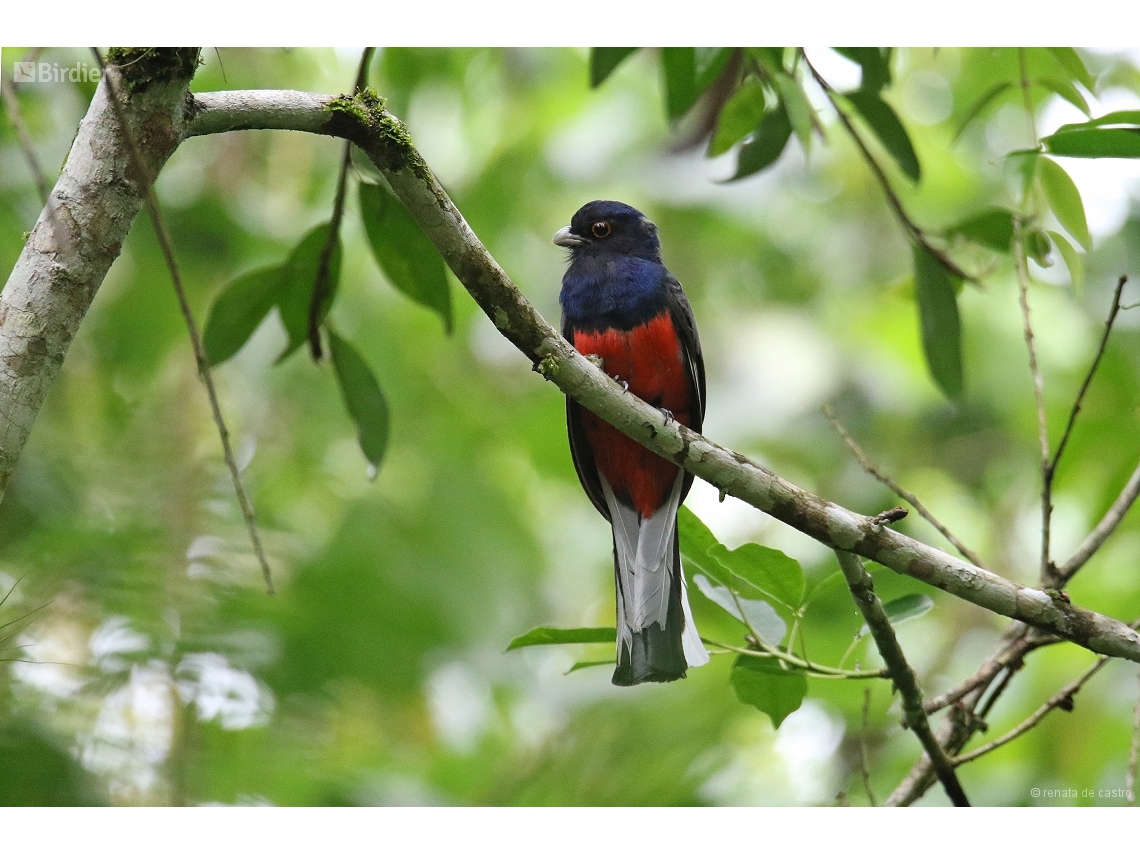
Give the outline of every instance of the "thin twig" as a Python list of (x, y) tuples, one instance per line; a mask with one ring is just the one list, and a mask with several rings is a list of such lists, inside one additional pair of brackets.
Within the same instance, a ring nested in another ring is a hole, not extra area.
[(1042, 512), (1041, 582), (1045, 586), (1053, 586), (1053, 569), (1050, 554), (1051, 515), (1052, 509), (1049, 442), (1043, 390), (1043, 382), (1036, 354), (1028, 297), (1029, 278), (1021, 217), (1014, 217), (1014, 260), (1024, 335), (1033, 382), (1037, 418), (1042, 488), (1041, 494)]
[(1047, 479), (1051, 484), (1056, 471), (1083, 403), (1084, 398), (1105, 352), (1108, 340), (1115, 320), (1121, 308), (1121, 298), (1124, 287), (1128, 280), (1126, 276), (1121, 275), (1115, 289), (1109, 313), (1097, 351), (1087, 374), (1075, 399), (1065, 428), (1057, 448), (1050, 461), (1047, 471)]
[(860, 770), (864, 788), (870, 805), (877, 806), (877, 802), (871, 784), (869, 770), (869, 762), (866, 736), (869, 724), (869, 713), (872, 693), (869, 685), (864, 691), (864, 702), (862, 712), (862, 723), (859, 738), (859, 748)]
[(92, 48), (93, 53), (106, 78), (110, 102), (118, 120), (130, 160), (144, 190), (144, 203), (154, 226), (156, 235), (172, 280), (183, 316), (186, 322), (199, 373), (207, 392), (213, 418), (221, 440), (225, 459), (253, 546), (261, 567), (268, 593), (275, 593), (270, 566), (261, 543), (252, 505), (245, 491), (218, 399), (205, 349), (188, 301), (165, 222), (161, 214), (153, 187), (153, 180), (131, 136), (113, 74), (107, 75), (107, 67), (98, 49)]
[(804, 61), (813, 77), (819, 85), (835, 110), (840, 121), (854, 141), (874, 174), (884, 193), (890, 206), (911, 238), (939, 261), (948, 272), (964, 280), (974, 282), (977, 278), (966, 273), (942, 250), (932, 245), (924, 232), (913, 220), (906, 211), (901, 201), (893, 189), (886, 174), (845, 112), (839, 105), (833, 88), (818, 72), (805, 54)]
[(39, 196), (50, 221), (55, 236), (65, 250), (71, 250), (69, 231), (60, 223), (56, 208), (51, 199), (51, 189), (44, 170), (36, 154), (34, 143), (23, 119), (19, 101), (16, 95), (14, 81), (7, 85), (0, 81), (0, 90), (10, 122), (15, 130), (20, 147), (26, 160)]
[(969, 806), (969, 801), (958, 780), (952, 763), (933, 734), (923, 706), (922, 694), (915, 674), (907, 661), (884, 609), (881, 599), (875, 593), (872, 579), (858, 556), (846, 551), (836, 550), (837, 558), (855, 603), (864, 617), (896, 688), (900, 694), (904, 720), (922, 744), (945, 791), (955, 806)]
[[(347, 183), (347, 175), (350, 168), (352, 143), (345, 140), (332, 213), (327, 237), (320, 256), (317, 273), (310, 302), (308, 316), (308, 337), (312, 358), (318, 362), (322, 356), (320, 333), (321, 311), (331, 292), (330, 273), (332, 258), (339, 240), (339, 232), (343, 214)], [(362, 91), (367, 81), (368, 66), (375, 48), (367, 46), (362, 52), (354, 85), (354, 94)]]
[(825, 403), (821, 408), (824, 415), (855, 457), (860, 466), (868, 473), (905, 501), (912, 505), (919, 514), (936, 529), (969, 561), (980, 568), (985, 566), (977, 555), (964, 544), (926, 508), (914, 494), (909, 492), (887, 475), (877, 468), (873, 462), (840, 422), (831, 406)]
[(13, 84), (0, 85), (0, 89), (9, 118), (10, 122), (15, 130), (20, 147), (27, 162), (42, 203), (47, 207), (50, 197), (50, 188), (43, 169), (35, 152), (34, 145), (23, 119), (18, 99), (15, 93)]
[[(1131, 742), (1128, 763), (1126, 768), (1125, 785), (1127, 804), (1132, 807), (1136, 806), (1136, 786), (1138, 767), (1140, 763), (1140, 698), (1139, 696), (1135, 707)], [(1138, 673), (1138, 686), (1140, 686), (1140, 673)]]
[(749, 642), (755, 646), (745, 648), (702, 638), (703, 643), (727, 651), (758, 658), (772, 658), (782, 661), (803, 671), (810, 676), (837, 679), (883, 679), (891, 677), (887, 668), (867, 671), (846, 670), (827, 666), (801, 659), (780, 649), (767, 644), (755, 636), (749, 636)]
[(1096, 662), (1079, 677), (1064, 687), (1042, 705), (1031, 715), (1010, 731), (973, 751), (955, 757), (952, 762), (957, 766), (970, 762), (1012, 741), (1038, 724), (1049, 712), (1059, 707), (1071, 710), (1074, 696), (1093, 675), (1099, 671), (1110, 659), (1106, 657), (1099, 657)]
[(1140, 494), (1140, 463), (1138, 463), (1128, 481), (1102, 519), (1076, 550), (1071, 559), (1056, 571), (1057, 583), (1064, 584), (1094, 555), (1114, 531)]

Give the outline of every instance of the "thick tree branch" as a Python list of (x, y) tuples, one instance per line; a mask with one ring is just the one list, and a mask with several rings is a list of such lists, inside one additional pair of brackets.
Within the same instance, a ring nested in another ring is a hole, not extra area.
[(290, 92), (217, 92), (195, 97), (196, 116), (188, 128), (188, 136), (253, 127), (290, 128), (351, 139), (369, 155), (463, 285), (503, 335), (531, 359), (538, 371), (569, 395), (642, 444), (712, 484), (835, 549), (853, 552), (994, 612), (1011, 617), (1103, 654), (1140, 661), (1140, 635), (1117, 620), (1073, 606), (1063, 598), (1013, 583), (809, 493), (751, 461), (666, 418), (661, 412), (631, 395), (567, 343), (534, 309), (479, 241), (416, 150), (404, 125), (386, 111), (374, 93), (338, 98)]
[(900, 694), (904, 720), (922, 744), (941, 783), (955, 806), (969, 806), (969, 801), (956, 776), (953, 765), (934, 736), (924, 710), (922, 694), (917, 682), (917, 677), (907, 661), (881, 601), (875, 592), (872, 578), (858, 557), (848, 552), (836, 550), (837, 558), (853, 598), (864, 618), (895, 685)]
[[(129, 153), (109, 101), (106, 78), (99, 85), (74, 140), (66, 164), (0, 296), (0, 497), (5, 489), (48, 391), (55, 379), (72, 340), (98, 288), (115, 258), (143, 201), (146, 189), (131, 166)], [(189, 105), (188, 86), (198, 51), (190, 49), (162, 49), (161, 54), (171, 62), (157, 73), (149, 62), (135, 66), (124, 76), (115, 68), (109, 71), (133, 93), (124, 111), (128, 131), (138, 140), (151, 173), (155, 175), (185, 136)]]

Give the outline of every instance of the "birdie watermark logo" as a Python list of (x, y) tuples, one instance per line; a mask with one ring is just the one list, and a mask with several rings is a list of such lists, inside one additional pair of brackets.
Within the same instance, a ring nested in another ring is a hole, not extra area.
[(97, 83), (103, 74), (99, 65), (80, 61), (69, 65), (62, 65), (56, 62), (15, 61), (13, 72), (13, 82), (19, 84)]

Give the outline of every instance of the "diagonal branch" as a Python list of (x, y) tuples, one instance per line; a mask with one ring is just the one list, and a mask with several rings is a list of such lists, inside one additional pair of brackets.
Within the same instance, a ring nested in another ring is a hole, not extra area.
[(904, 721), (920, 741), (943, 787), (955, 806), (969, 806), (969, 801), (956, 776), (953, 765), (934, 736), (924, 710), (922, 694), (915, 674), (906, 659), (880, 599), (875, 592), (872, 578), (858, 557), (848, 552), (837, 550), (836, 554), (853, 599), (866, 621), (871, 634), (900, 695)]
[(822, 412), (842, 439), (864, 470), (909, 504), (969, 561), (976, 566), (984, 568), (984, 564), (975, 553), (966, 546), (926, 508), (914, 494), (909, 492), (887, 475), (879, 470), (838, 419), (830, 405), (825, 403), (822, 408)]
[(952, 760), (955, 766), (964, 764), (979, 758), (1019, 737), (1034, 727), (1050, 712), (1059, 707), (1071, 711), (1073, 703), (1073, 697), (1083, 686), (1092, 677), (1110, 660), (1106, 657), (1100, 657), (1097, 661), (1076, 679), (1065, 686), (1013, 729), (988, 743), (968, 753), (957, 756)]
[(1103, 356), (1116, 318), (1121, 308), (1121, 298), (1124, 287), (1128, 280), (1126, 276), (1121, 276), (1115, 289), (1109, 313), (1097, 351), (1091, 365), (1074, 401), (1067, 423), (1057, 448), (1049, 462), (1046, 472), (1050, 486), (1066, 447), (1086, 394)]
[(1064, 584), (1094, 555), (1111, 535), (1140, 495), (1140, 463), (1139, 463), (1118, 496), (1099, 523), (1080, 545), (1070, 559), (1056, 571), (1058, 584)]
[(404, 124), (387, 112), (374, 92), (339, 98), (293, 92), (218, 92), (196, 96), (188, 136), (254, 127), (302, 130), (350, 139), (368, 154), (453, 272), (501, 333), (533, 362), (536, 370), (570, 396), (644, 446), (723, 490), (801, 531), (828, 547), (853, 552), (994, 612), (1011, 617), (1100, 653), (1140, 661), (1140, 634), (1116, 620), (1072, 605), (1061, 597), (1014, 583), (879, 524), (870, 518), (820, 498), (666, 417), (659, 411), (631, 395), (567, 343), (533, 308), (479, 241), (413, 145)]
[(803, 57), (806, 66), (828, 99), (845, 129), (855, 143), (883, 191), (889, 205), (904, 229), (913, 240), (934, 257), (947, 271), (963, 280), (975, 282), (976, 278), (963, 271), (944, 251), (932, 245), (924, 232), (910, 216), (892, 187), (886, 173), (873, 154), (845, 111), (839, 106), (834, 89), (818, 72), (804, 54)]

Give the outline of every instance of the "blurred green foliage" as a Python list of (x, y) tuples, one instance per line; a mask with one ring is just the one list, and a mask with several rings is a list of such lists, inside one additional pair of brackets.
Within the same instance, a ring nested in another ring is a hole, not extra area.
[[(722, 654), (678, 684), (615, 689), (607, 667), (569, 669), (609, 655), (607, 645), (503, 650), (534, 626), (603, 627), (614, 621), (609, 531), (579, 489), (564, 437), (563, 401), (498, 334), (453, 280), (407, 300), (414, 286), (392, 273), (349, 192), (332, 327), (384, 396), (356, 371), (367, 404), (345, 408), (331, 363), (314, 365), (303, 348), (304, 328), (257, 289), (239, 295), (259, 317), (216, 333), (215, 378), (280, 591), (265, 595), (152, 227), (140, 216), (75, 340), (0, 507), (1, 624), (25, 615), (0, 667), (0, 801), (6, 804), (799, 804), (865, 803), (858, 761), (864, 744), (880, 801), (920, 754), (886, 682), (806, 678), (806, 697), (777, 730), (749, 701), (753, 676)], [(1137, 106), (1136, 56), (1008, 49), (809, 50), (807, 57), (855, 110), (900, 202), (934, 243), (979, 282), (961, 286), (898, 225), (866, 163), (792, 49), (639, 51), (492, 49), (380, 49), (367, 82), (386, 98), (481, 240), (547, 318), (555, 320), (563, 257), (548, 239), (587, 200), (614, 197), (644, 210), (659, 226), (666, 263), (685, 285), (699, 321), (709, 372), (708, 434), (805, 487), (863, 513), (890, 508), (897, 500), (856, 465), (817, 409), (827, 400), (874, 459), (920, 498), (997, 573), (1033, 585), (1039, 527), (1036, 421), (1010, 254), (1014, 214), (1038, 204), (1030, 296), (1054, 444), (1094, 352), (1117, 276), (1140, 273), (1140, 212), (1126, 188), (1136, 161), (1027, 158), (1007, 168), (1007, 155), (1046, 136), (1051, 153), (1127, 153), (1130, 114), (1111, 127), (1086, 122), (1080, 102), (1096, 116)], [(232, 282), (286, 262), (308, 232), (328, 222), (341, 154), (338, 141), (296, 133), (253, 131), (189, 140), (174, 155), (156, 185), (199, 322)], [(976, 804), (1029, 804), (1031, 787), (1122, 787), (1137, 687), (1134, 665), (1113, 662), (1078, 694), (1073, 712), (1055, 712), (1026, 736), (960, 771)], [(1123, 311), (1057, 476), (1054, 556), (1063, 560), (1110, 505), (1136, 464), (1140, 419), (1140, 313)], [(763, 546), (784, 551), (803, 568), (779, 613), (813, 662), (881, 667), (828, 551), (699, 482), (688, 501), (732, 563)], [(929, 594), (935, 608), (897, 631), (928, 695), (969, 676), (996, 641), (1004, 621), (881, 568), (872, 568), (884, 602)], [(350, 90), (358, 58), (351, 50), (207, 50), (192, 89), (293, 88), (334, 93)], [(1140, 611), (1140, 525), (1135, 511), (1070, 586), (1073, 601), (1130, 622)], [(55, 174), (92, 94), (91, 85), (26, 84), (16, 94), (41, 159)], [(990, 736), (1009, 729), (1093, 661), (1088, 652), (1061, 644), (1034, 654), (995, 708)], [(0, 123), (0, 267), (10, 271), (41, 208), (7, 114)], [(373, 483), (353, 419), (384, 400), (386, 455)], [(704, 636), (742, 645), (741, 623), (690, 585), (696, 620)], [(733, 73), (720, 126), (709, 125), (702, 97)], [(899, 530), (945, 548), (937, 533), (913, 513)], [(63, 65), (85, 59), (81, 51), (48, 49), (42, 58)], [(25, 51), (4, 49), (5, 70)], [(961, 335), (942, 339), (953, 316)], [(865, 727), (863, 688), (873, 689)]]

